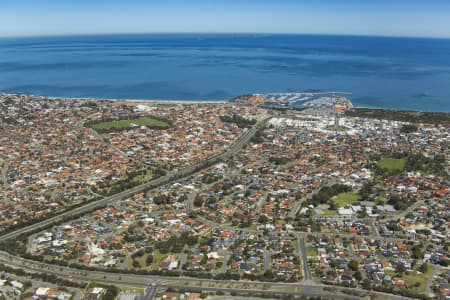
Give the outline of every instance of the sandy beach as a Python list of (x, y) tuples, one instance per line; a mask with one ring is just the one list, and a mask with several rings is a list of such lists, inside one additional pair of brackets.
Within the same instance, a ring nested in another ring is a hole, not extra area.
[(212, 104), (217, 103), (226, 103), (230, 100), (181, 100), (159, 99), (124, 99), (106, 98), (84, 97), (69, 97), (49, 96), (29, 94), (13, 93), (1, 93), (0, 91), (0, 95), (4, 95), (19, 96), (17, 95), (25, 96), (40, 97), (45, 98), (51, 100), (78, 100), (107, 101), (117, 102), (132, 103), (151, 103), (174, 104), (190, 104), (201, 103), (208, 104), (208, 103)]

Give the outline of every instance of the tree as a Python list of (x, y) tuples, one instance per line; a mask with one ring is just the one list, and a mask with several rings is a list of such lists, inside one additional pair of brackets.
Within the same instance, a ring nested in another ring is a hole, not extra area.
[(370, 181), (366, 183), (365, 183), (358, 192), (358, 194), (361, 196), (361, 200), (369, 200), (370, 198), (370, 194), (374, 193), (373, 192), (373, 189), (375, 185), (375, 183), (374, 181)]
[(429, 267), (427, 262), (424, 262), (420, 267), (420, 269), (419, 267), (420, 272), (425, 273), (427, 272)]
[(134, 269), (135, 268), (140, 268), (140, 263), (138, 261), (134, 260), (133, 261), (132, 265)]
[(359, 266), (359, 262), (355, 260), (350, 260), (348, 264), (348, 267), (353, 271), (358, 271)]
[(403, 125), (400, 129), (400, 132), (405, 133), (409, 133), (416, 132), (418, 130), (418, 126), (414, 124), (407, 124)]
[(146, 262), (147, 266), (151, 265), (153, 262), (153, 255), (149, 254), (146, 259)]
[(271, 270), (267, 270), (264, 274), (264, 277), (268, 280), (273, 280), (274, 276), (275, 276), (274, 274)]
[(423, 257), (425, 252), (423, 248), (419, 246), (415, 246), (412, 250), (413, 250), (412, 257), (415, 259), (422, 259)]
[(262, 214), (258, 217), (258, 222), (262, 224), (264, 224), (268, 222), (269, 220), (267, 216)]
[(133, 259), (138, 257), (142, 257), (145, 253), (144, 249), (141, 249), (136, 252), (132, 254), (132, 257)]
[(400, 262), (396, 265), (396, 273), (401, 274), (403, 274), (406, 270), (406, 268), (404, 264)]
[(119, 292), (119, 289), (115, 286), (107, 286), (106, 288), (106, 292), (102, 299), (107, 300), (114, 300), (117, 296)]
[(200, 263), (201, 263), (202, 266), (205, 266), (207, 264), (208, 260), (207, 256), (205, 255), (203, 255), (203, 256)]
[(329, 200), (330, 210), (338, 210), (339, 208), (337, 204), (334, 200)]
[(354, 278), (358, 281), (361, 281), (362, 279), (362, 275), (360, 271), (356, 271), (354, 274)]
[(204, 201), (202, 197), (197, 194), (195, 198), (193, 204), (195, 205), (193, 206), (200, 207), (202, 206)]

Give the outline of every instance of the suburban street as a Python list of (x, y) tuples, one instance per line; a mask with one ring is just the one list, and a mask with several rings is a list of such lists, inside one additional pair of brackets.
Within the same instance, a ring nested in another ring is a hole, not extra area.
[(307, 283), (314, 283), (310, 269), (308, 265), (307, 252), (305, 242), (304, 240), (305, 236), (304, 234), (297, 233), (297, 235), (299, 246), (299, 250), (301, 255), (303, 270), (304, 282)]

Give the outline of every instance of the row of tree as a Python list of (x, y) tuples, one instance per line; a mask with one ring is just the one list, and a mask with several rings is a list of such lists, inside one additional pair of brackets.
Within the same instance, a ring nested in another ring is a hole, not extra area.
[(16, 274), (16, 275), (24, 277), (28, 277), (37, 280), (51, 283), (64, 286), (84, 288), (86, 285), (85, 283), (81, 283), (63, 279), (56, 276), (56, 275), (44, 273), (34, 273), (36, 272), (31, 273), (27, 272), (22, 269), (18, 269), (9, 267), (3, 264), (0, 264), (0, 271), (8, 273)]
[(227, 123), (234, 123), (240, 128), (248, 128), (256, 124), (256, 120), (254, 119), (247, 119), (239, 115), (233, 114), (235, 115), (230, 116), (228, 115), (224, 115), (219, 117), (222, 122)]
[(450, 113), (442, 112), (423, 112), (413, 111), (391, 110), (383, 109), (361, 108), (354, 108), (356, 109), (346, 111), (345, 114), (349, 116), (355, 117), (372, 118), (377, 119), (392, 120), (396, 120), (405, 122), (418, 123), (432, 124), (439, 125), (446, 125), (450, 124)]

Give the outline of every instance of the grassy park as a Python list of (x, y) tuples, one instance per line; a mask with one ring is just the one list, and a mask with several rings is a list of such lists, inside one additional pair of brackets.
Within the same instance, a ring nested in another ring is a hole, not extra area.
[(105, 132), (109, 132), (113, 130), (122, 130), (131, 128), (135, 125), (140, 126), (145, 126), (151, 128), (159, 128), (163, 129), (168, 127), (170, 125), (166, 122), (152, 117), (142, 117), (134, 119), (111, 121), (103, 122), (91, 125), (91, 128), (98, 132), (102, 133)]
[(389, 171), (400, 171), (404, 170), (406, 162), (407, 161), (403, 158), (398, 158), (400, 159), (389, 157), (385, 157), (378, 161), (378, 166)]
[(425, 292), (428, 278), (433, 274), (434, 268), (430, 266), (428, 267), (426, 272), (424, 273), (417, 272), (418, 270), (418, 266), (415, 266), (412, 271), (402, 274), (398, 274), (394, 271), (392, 270), (385, 272), (392, 277), (395, 277), (400, 278), (404, 280), (408, 288), (408, 289), (421, 293)]
[(178, 104), (168, 103), (149, 103), (145, 105), (147, 105), (147, 106), (156, 108), (160, 109), (173, 108), (178, 106)]
[(333, 198), (333, 200), (336, 204), (338, 207), (342, 207), (346, 205), (349, 205), (354, 204), (354, 203), (359, 201), (360, 197), (359, 195), (354, 192), (349, 192), (345, 193), (341, 193), (337, 195)]
[[(132, 258), (131, 257), (127, 258), (126, 265), (126, 269), (129, 270), (136, 269), (133, 265), (133, 261), (137, 261), (139, 264), (139, 268), (137, 269), (154, 270), (158, 270), (159, 267), (161, 262), (169, 255), (165, 254), (162, 254), (157, 250), (156, 250), (151, 253), (146, 253), (140, 257)], [(151, 264), (147, 266), (146, 260), (147, 260), (148, 255), (153, 255), (153, 260)]]
[(331, 216), (336, 215), (337, 211), (335, 210), (327, 209), (323, 209), (322, 212), (324, 216)]
[(425, 273), (417, 273), (417, 265), (409, 274), (405, 274), (404, 273), (403, 278), (409, 289), (412, 289), (420, 293), (421, 293), (425, 292), (428, 278), (432, 275), (433, 271), (433, 267), (432, 269), (431, 265)]

